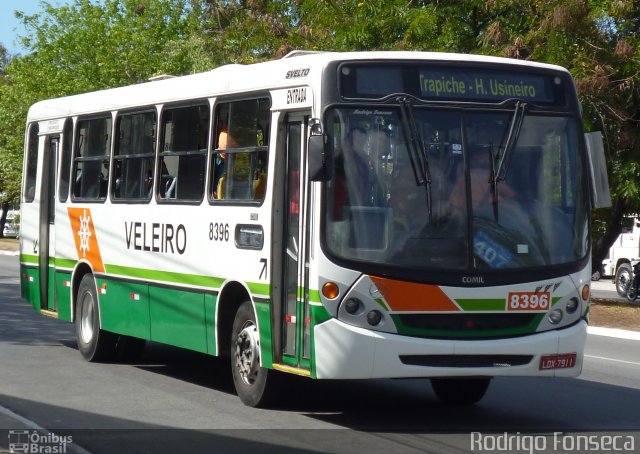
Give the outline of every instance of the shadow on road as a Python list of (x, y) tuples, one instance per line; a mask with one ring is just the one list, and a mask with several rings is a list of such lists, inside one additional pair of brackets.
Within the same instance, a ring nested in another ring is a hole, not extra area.
[[(436, 434), (440, 433), (505, 432), (640, 431), (640, 390), (577, 379), (555, 379), (507, 378), (495, 379), (485, 398), (478, 405), (471, 407), (446, 406), (437, 401), (427, 380), (314, 381), (287, 376), (282, 390), (280, 402), (274, 409), (274, 419), (281, 412), (293, 412), (346, 429), (368, 432)], [(229, 452), (228, 447), (237, 446), (233, 451), (254, 449), (269, 453), (276, 446), (279, 452), (288, 452), (281, 447), (296, 445), (304, 432), (275, 431), (275, 437), (289, 437), (294, 445), (268, 441), (267, 431), (238, 431), (252, 439), (239, 441), (231, 430), (213, 434), (187, 431), (170, 431), (166, 441), (159, 435), (172, 428), (147, 426), (128, 419), (115, 420), (98, 414), (72, 415), (76, 410), (65, 408), (51, 408), (62, 422), (91, 417), (91, 426), (122, 428), (117, 434), (109, 430), (80, 432), (79, 439), (88, 438), (102, 447), (94, 452), (122, 452), (111, 438), (144, 440), (149, 448), (146, 452), (159, 452), (152, 448), (157, 444), (180, 444), (185, 437), (207, 446), (210, 452)], [(228, 394), (234, 393), (227, 360), (151, 343), (139, 361), (130, 365), (146, 372), (162, 375)], [(30, 306), (15, 296), (16, 286), (1, 286), (0, 291), (0, 329), (3, 341), (23, 345), (63, 346), (75, 350), (74, 329), (72, 324), (36, 315)], [(19, 413), (28, 405), (45, 405), (0, 394), (0, 402)], [(140, 431), (155, 428), (163, 431)], [(80, 355), (69, 350), (69, 355)]]

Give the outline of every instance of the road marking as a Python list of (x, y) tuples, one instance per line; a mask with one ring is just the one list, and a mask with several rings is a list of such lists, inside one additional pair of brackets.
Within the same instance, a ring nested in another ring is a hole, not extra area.
[(19, 278), (11, 277), (0, 277), (0, 284), (16, 285), (20, 284), (20, 280)]
[[(26, 426), (30, 429), (36, 431), (41, 434), (47, 435), (55, 433), (46, 429), (35, 422), (24, 417), (20, 415), (1, 405), (0, 406), (0, 414), (15, 420), (21, 423)], [(77, 454), (92, 454), (91, 452), (80, 446), (74, 442), (67, 446), (70, 452)], [(11, 430), (11, 427), (6, 429)]]
[(640, 362), (635, 362), (616, 359), (592, 355), (585, 355), (585, 357), (595, 359), (604, 360), (614, 362), (638, 366), (640, 366)]
[(598, 327), (588, 326), (588, 334), (618, 338), (632, 340), (640, 340), (640, 331), (634, 331), (618, 329)]

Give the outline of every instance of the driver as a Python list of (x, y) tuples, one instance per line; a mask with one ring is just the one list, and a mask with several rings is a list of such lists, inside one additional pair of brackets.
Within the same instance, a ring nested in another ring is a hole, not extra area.
[[(491, 151), (490, 147), (475, 146), (472, 150), (469, 160), (470, 164), (470, 176), (471, 204), (474, 211), (491, 205), (492, 201), (491, 174), (491, 162), (490, 155)], [(455, 183), (449, 201), (453, 209), (464, 211), (466, 209), (466, 202), (465, 179), (463, 173)], [(513, 198), (517, 194), (503, 181), (497, 184), (498, 197)]]

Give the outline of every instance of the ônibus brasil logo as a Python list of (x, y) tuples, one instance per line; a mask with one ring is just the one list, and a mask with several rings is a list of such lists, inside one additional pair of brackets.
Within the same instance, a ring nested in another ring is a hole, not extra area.
[(8, 437), (10, 453), (39, 454), (63, 454), (67, 452), (67, 445), (73, 442), (72, 436), (62, 436), (52, 433), (41, 433), (35, 430), (9, 430)]

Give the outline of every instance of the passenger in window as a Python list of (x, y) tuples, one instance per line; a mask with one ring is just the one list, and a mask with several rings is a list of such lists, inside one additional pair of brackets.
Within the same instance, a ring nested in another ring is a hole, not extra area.
[[(218, 152), (214, 154), (213, 167), (214, 165), (213, 176), (213, 199), (222, 199), (224, 195), (224, 183), (226, 171), (226, 160), (227, 154), (224, 152)], [(223, 128), (220, 133), (218, 139), (218, 145), (216, 150), (224, 150), (237, 147), (237, 142), (228, 133), (227, 129)]]
[(267, 163), (264, 156), (263, 157), (261, 152), (258, 155), (257, 169), (254, 176), (253, 181), (253, 200), (263, 200), (265, 196), (266, 190), (266, 182), (267, 178), (266, 171)]
[(177, 182), (177, 178), (170, 174), (166, 164), (163, 159), (160, 181), (160, 198), (175, 198), (175, 187)]

